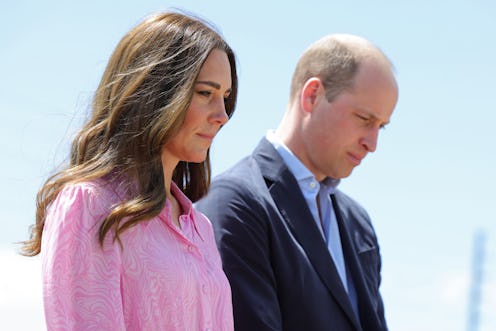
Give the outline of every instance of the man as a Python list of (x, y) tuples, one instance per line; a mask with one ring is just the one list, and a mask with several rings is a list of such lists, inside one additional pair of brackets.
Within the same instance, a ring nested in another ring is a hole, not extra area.
[(236, 330), (258, 331), (267, 330), (299, 330), (372, 331), (387, 330), (382, 299), (379, 291), (381, 262), (377, 239), (366, 211), (349, 197), (337, 189), (340, 179), (347, 177), (368, 153), (376, 150), (379, 130), (388, 123), (397, 101), (398, 90), (391, 63), (380, 50), (364, 39), (349, 35), (332, 35), (323, 38), (311, 45), (300, 58), (293, 76), (288, 107), (277, 130), (268, 132), (251, 155), (214, 180), (207, 196), (197, 205), (212, 221), (225, 272), (231, 282)]

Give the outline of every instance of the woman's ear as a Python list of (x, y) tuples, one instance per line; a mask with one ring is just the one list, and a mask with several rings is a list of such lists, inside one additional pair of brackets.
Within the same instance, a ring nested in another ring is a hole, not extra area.
[(319, 95), (324, 94), (324, 88), (322, 82), (320, 78), (314, 77), (310, 77), (305, 83), (302, 88), (300, 101), (301, 107), (304, 112), (312, 112), (319, 99)]

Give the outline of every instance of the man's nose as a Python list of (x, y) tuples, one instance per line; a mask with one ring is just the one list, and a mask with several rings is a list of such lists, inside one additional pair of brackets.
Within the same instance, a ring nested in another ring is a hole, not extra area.
[(373, 128), (368, 131), (366, 135), (362, 138), (360, 142), (363, 147), (369, 152), (373, 152), (375, 151), (377, 147), (377, 143), (378, 139), (379, 129), (375, 128)]

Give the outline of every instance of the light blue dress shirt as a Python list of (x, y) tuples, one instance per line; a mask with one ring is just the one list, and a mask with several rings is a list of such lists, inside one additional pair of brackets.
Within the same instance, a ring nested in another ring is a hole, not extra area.
[[(342, 282), (343, 286), (347, 292), (356, 315), (358, 316), (358, 303), (356, 293), (353, 282), (346, 270), (338, 224), (330, 196), (335, 192), (340, 180), (327, 177), (322, 182), (318, 182), (313, 175), (277, 136), (273, 130), (269, 130), (266, 135), (266, 139), (270, 142), (281, 156), (285, 163), (296, 179), (307, 204), (319, 229), (331, 255)], [(320, 211), (319, 216), (319, 207), (317, 204), (317, 198), (319, 199)]]

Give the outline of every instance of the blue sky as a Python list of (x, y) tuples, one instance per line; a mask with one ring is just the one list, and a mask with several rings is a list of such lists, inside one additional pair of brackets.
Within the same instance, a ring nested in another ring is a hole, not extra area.
[(0, 323), (16, 330), (43, 330), (39, 259), (16, 257), (13, 242), (26, 239), (28, 226), (34, 221), (34, 196), (43, 181), (66, 157), (70, 139), (87, 115), (92, 95), (112, 50), (123, 35), (147, 14), (172, 7), (182, 8), (208, 19), (218, 26), (237, 53), (240, 84), (238, 107), (233, 118), (218, 136), (212, 148), (213, 173), (219, 173), (250, 152), (267, 130), (276, 127), (285, 109), (292, 71), (301, 52), (312, 42), (329, 33), (353, 33), (367, 38), (383, 49), (395, 65), (400, 91), (399, 101), (390, 125), (381, 134), (377, 152), (369, 156), (350, 177), (342, 181), (341, 188), (366, 207), (373, 219), (381, 245), (383, 260), (383, 292), (390, 329), (397, 331), (465, 330), (473, 239), (477, 230), (485, 231), (486, 260), (482, 290), (480, 331), (496, 329), (496, 237), (495, 194), (496, 92), (496, 42), (496, 4), (490, 0), (406, 1), (266, 1), (255, 0), (237, 3), (233, 1), (45, 1), (22, 0), (0, 6), (0, 70), (1, 112), (0, 133), (2, 150), (0, 202), (0, 219), (3, 225), (0, 234), (0, 254), (3, 270), (0, 281)]

